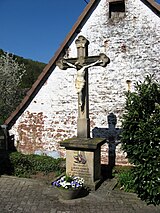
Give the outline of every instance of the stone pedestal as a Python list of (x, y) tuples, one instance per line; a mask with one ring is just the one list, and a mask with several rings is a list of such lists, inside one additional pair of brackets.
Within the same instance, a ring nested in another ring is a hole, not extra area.
[(66, 148), (66, 174), (83, 177), (85, 181), (85, 185), (89, 186), (91, 189), (95, 190), (102, 181), (101, 172), (101, 145), (103, 145), (106, 141), (105, 139), (97, 138), (90, 139), (90, 138), (85, 139), (83, 138), (71, 138), (73, 139), (68, 139), (62, 142), (60, 142), (60, 145)]

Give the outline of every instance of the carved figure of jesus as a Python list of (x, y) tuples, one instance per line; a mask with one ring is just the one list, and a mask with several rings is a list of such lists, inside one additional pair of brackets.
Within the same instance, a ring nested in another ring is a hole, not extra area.
[(77, 71), (77, 75), (75, 81), (75, 87), (80, 98), (79, 106), (82, 106), (82, 99), (83, 101), (82, 95), (82, 91), (85, 85), (85, 77), (86, 69), (91, 67), (97, 65), (101, 64), (103, 61), (101, 60), (97, 60), (97, 61), (92, 63), (88, 65), (83, 65), (85, 66), (80, 65), (79, 62), (77, 62), (74, 64), (67, 62), (69, 61), (63, 60), (63, 63), (65, 63), (71, 68), (75, 68)]

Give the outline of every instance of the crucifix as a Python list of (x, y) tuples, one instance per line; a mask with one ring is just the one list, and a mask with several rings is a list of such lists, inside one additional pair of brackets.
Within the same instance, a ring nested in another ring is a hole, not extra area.
[(89, 109), (89, 104), (88, 83), (88, 68), (95, 66), (99, 66), (106, 67), (110, 60), (104, 53), (102, 53), (98, 56), (88, 56), (88, 49), (89, 41), (83, 36), (79, 36), (77, 40), (75, 41), (77, 49), (77, 58), (71, 58), (69, 59), (61, 58), (56, 64), (60, 69), (65, 70), (69, 68), (74, 68), (77, 70), (77, 74), (75, 82), (75, 86), (77, 91), (78, 97), (78, 110), (77, 129), (77, 137), (80, 138), (90, 138), (90, 130)]

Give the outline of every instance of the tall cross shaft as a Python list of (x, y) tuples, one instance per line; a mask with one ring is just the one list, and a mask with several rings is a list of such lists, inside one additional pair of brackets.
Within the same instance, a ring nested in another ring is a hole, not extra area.
[[(73, 68), (77, 68), (77, 77), (76, 81), (79, 83), (84, 82), (81, 84), (85, 84), (82, 86), (81, 92), (77, 92), (78, 94), (78, 108), (77, 129), (77, 137), (80, 138), (90, 138), (90, 129), (89, 108), (89, 104), (88, 83), (88, 68), (92, 66), (100, 66), (105, 67), (110, 61), (108, 57), (104, 54), (102, 53), (98, 56), (88, 56), (88, 48), (89, 42), (85, 37), (81, 36), (80, 35), (76, 41), (75, 41), (77, 48), (77, 58), (65, 59), (61, 58), (58, 62), (57, 60), (57, 66), (58, 64), (59, 68), (65, 70), (65, 69), (73, 67)], [(78, 78), (82, 80), (78, 81)], [(80, 68), (77, 67), (80, 66)], [(79, 87), (79, 85), (76, 86)]]
[[(90, 136), (90, 127), (89, 110), (89, 101), (88, 84), (88, 69), (86, 69), (85, 72), (85, 85), (82, 91), (83, 104), (82, 107), (78, 104), (78, 111), (77, 128), (77, 137), (82, 138), (89, 138)], [(81, 36), (76, 40), (77, 52), (77, 57), (82, 67), (85, 60), (84, 58), (88, 56), (88, 47), (89, 43), (87, 39)], [(80, 103), (80, 95), (78, 95), (78, 103)], [(83, 110), (82, 108), (83, 106)]]

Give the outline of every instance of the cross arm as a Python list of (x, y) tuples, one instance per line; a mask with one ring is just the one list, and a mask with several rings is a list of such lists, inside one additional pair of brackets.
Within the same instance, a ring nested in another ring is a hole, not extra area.
[(76, 68), (75, 65), (74, 65), (77, 60), (77, 58), (66, 59), (63, 58), (59, 59), (56, 63), (56, 64), (60, 69), (65, 70), (68, 68)]
[[(62, 58), (57, 61), (56, 64), (60, 69), (65, 70), (68, 68), (76, 68), (75, 63), (77, 63), (78, 62), (83, 68), (83, 66), (87, 66), (87, 64), (89, 68), (90, 66), (88, 65), (94, 66), (98, 65), (99, 66), (105, 67), (110, 63), (110, 59), (103, 53), (100, 53), (99, 56), (90, 56), (75, 58), (66, 59)], [(96, 63), (97, 62), (99, 63)]]
[[(97, 64), (99, 66), (106, 67), (108, 63), (109, 65), (110, 61), (110, 60), (105, 54), (101, 53), (100, 54), (99, 56), (95, 56), (85, 57), (85, 64), (87, 65), (92, 64), (94, 67), (94, 62), (96, 67)], [(95, 63), (98, 62), (99, 61), (99, 63)]]

